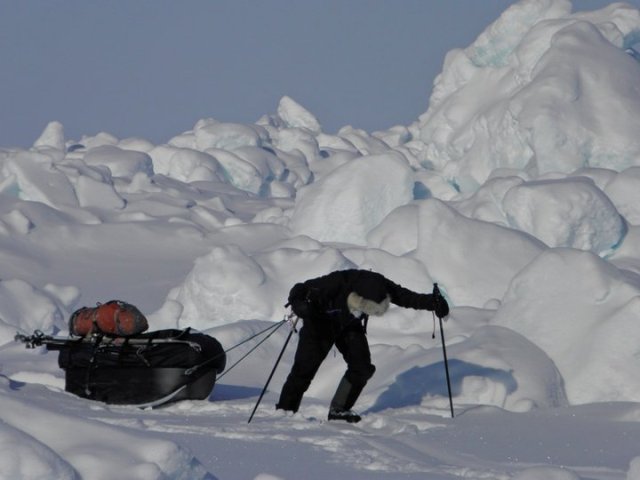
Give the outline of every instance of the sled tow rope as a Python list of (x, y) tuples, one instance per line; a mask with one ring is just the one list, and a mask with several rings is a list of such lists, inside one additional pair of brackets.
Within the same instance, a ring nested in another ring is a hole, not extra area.
[(269, 334), (259, 342), (229, 368), (225, 369), (224, 373), (223, 373), (217, 377), (218, 379), (222, 377), (242, 361), (263, 343), (281, 327), (285, 323), (289, 321), (287, 317), (279, 322), (274, 324), (263, 330), (253, 335), (213, 357), (200, 364), (193, 366), (185, 371), (185, 375), (191, 375), (200, 368), (210, 363), (229, 352), (259, 336), (271, 330)]

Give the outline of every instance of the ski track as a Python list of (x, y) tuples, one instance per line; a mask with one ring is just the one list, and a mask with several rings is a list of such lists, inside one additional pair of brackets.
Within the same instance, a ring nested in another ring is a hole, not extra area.
[[(224, 402), (210, 403), (186, 401), (163, 409), (131, 412), (130, 407), (109, 407), (110, 415), (92, 416), (92, 419), (118, 426), (161, 433), (214, 437), (233, 442), (263, 443), (267, 442), (298, 443), (328, 453), (331, 463), (351, 465), (357, 471), (406, 475), (437, 475), (438, 479), (472, 478), (476, 479), (507, 480), (512, 476), (504, 466), (446, 453), (443, 449), (431, 445), (419, 436), (421, 431), (442, 427), (437, 423), (423, 422), (422, 429), (417, 428), (410, 420), (374, 414), (367, 415), (359, 425), (324, 421), (326, 406), (319, 404), (305, 407), (306, 416), (298, 414), (291, 418), (269, 410), (266, 404), (259, 409), (250, 425), (246, 422), (252, 405), (248, 402)], [(206, 421), (212, 417), (216, 417), (215, 425)], [(220, 418), (228, 419), (222, 427)], [(327, 428), (333, 432), (327, 436)]]
[[(319, 401), (305, 405), (301, 412), (293, 416), (286, 416), (271, 409), (274, 401), (264, 403), (257, 411), (251, 424), (246, 423), (253, 406), (252, 400), (207, 402), (187, 401), (156, 410), (133, 410), (129, 407), (106, 407), (101, 415), (90, 415), (95, 420), (123, 427), (163, 434), (213, 437), (229, 442), (238, 442), (238, 448), (243, 444), (263, 444), (281, 442), (284, 450), (290, 449), (292, 445), (305, 446), (328, 455), (329, 462), (349, 466), (362, 473), (399, 475), (415, 479), (428, 474), (430, 479), (439, 480), (470, 478), (480, 480), (509, 480), (518, 472), (541, 464), (512, 458), (507, 461), (489, 460), (459, 451), (454, 447), (449, 448), (438, 431), (444, 431), (450, 419), (417, 409), (410, 409), (400, 412), (367, 413), (358, 425), (325, 421), (326, 405)], [(564, 465), (585, 479), (612, 480), (623, 480), (627, 477), (624, 471), (594, 466), (578, 466)]]
[[(64, 413), (174, 441), (186, 448), (213, 474), (224, 480), (253, 478), (269, 456), (276, 455), (281, 463), (272, 462), (283, 471), (270, 472), (286, 479), (291, 478), (290, 458), (314, 458), (314, 464), (321, 463), (341, 474), (351, 469), (353, 480), (367, 480), (374, 478), (413, 480), (427, 478), (434, 480), (474, 479), (507, 480), (529, 467), (552, 466), (569, 469), (585, 480), (626, 480), (626, 459), (632, 459), (640, 438), (640, 409), (632, 403), (627, 406), (588, 406), (557, 410), (553, 420), (546, 417), (544, 411), (518, 415), (495, 408), (477, 407), (460, 408), (455, 420), (448, 418), (448, 411), (416, 406), (365, 414), (359, 424), (326, 421), (327, 402), (306, 397), (300, 412), (292, 417), (274, 410), (275, 393), (267, 394), (250, 424), (246, 423), (257, 398), (250, 397), (221, 400), (214, 397), (204, 401), (183, 401), (156, 409), (109, 405), (80, 399), (53, 386), (27, 388), (19, 392), (36, 405), (54, 401)], [(247, 463), (241, 466), (229, 464), (230, 452), (246, 452)], [(573, 466), (576, 449), (590, 452), (590, 461)], [(606, 445), (620, 445), (620, 438), (626, 439), (626, 447), (607, 452)], [(576, 433), (574, 423), (583, 424), (587, 418), (591, 423)], [(605, 426), (616, 419), (620, 426), (613, 430)], [(316, 472), (309, 472), (308, 479), (319, 478)], [(486, 456), (484, 449), (489, 447), (495, 452)], [(535, 446), (543, 442), (549, 443), (545, 449)], [(554, 458), (544, 456), (550, 447)], [(514, 443), (529, 446), (511, 448)]]

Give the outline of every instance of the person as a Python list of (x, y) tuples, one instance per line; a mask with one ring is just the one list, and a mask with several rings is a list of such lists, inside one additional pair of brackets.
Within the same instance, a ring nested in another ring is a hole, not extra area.
[(369, 316), (382, 316), (387, 310), (390, 303), (403, 307), (433, 311), (442, 319), (449, 314), (449, 307), (445, 299), (437, 292), (433, 294), (420, 294), (400, 286), (378, 273), (366, 270), (351, 269), (335, 271), (326, 275), (295, 284), (289, 293), (288, 304), (292, 310), (303, 322), (292, 368), (282, 388), (276, 408), (296, 413), (303, 397), (321, 364), (334, 344), (342, 355), (347, 365), (347, 369), (338, 386), (329, 407), (328, 420), (343, 420), (353, 424), (362, 418), (352, 408), (366, 384), (375, 371), (366, 337), (366, 326)]

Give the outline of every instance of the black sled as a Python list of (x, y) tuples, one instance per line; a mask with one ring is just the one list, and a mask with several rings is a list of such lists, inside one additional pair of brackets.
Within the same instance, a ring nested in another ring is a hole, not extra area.
[(15, 339), (26, 343), (28, 348), (45, 344), (48, 350), (59, 351), (58, 364), (65, 372), (65, 390), (81, 397), (110, 404), (133, 405), (140, 407), (153, 407), (176, 401), (190, 399), (202, 400), (208, 398), (214, 387), (217, 375), (225, 369), (226, 355), (221, 345), (215, 338), (196, 331), (171, 329), (145, 333), (127, 337), (113, 337), (96, 334), (89, 337), (67, 338), (46, 336), (39, 331), (30, 337), (19, 335)]

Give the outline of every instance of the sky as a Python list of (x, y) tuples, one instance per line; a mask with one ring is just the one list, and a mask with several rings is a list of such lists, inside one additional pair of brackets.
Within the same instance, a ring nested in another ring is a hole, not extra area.
[[(433, 81), (441, 69), (447, 51), (467, 46), (513, 2), (508, 0), (347, 0), (188, 1), (179, 2), (143, 0), (132, 2), (22, 0), (0, 0), (0, 146), (30, 147), (49, 121), (58, 120), (64, 125), (67, 140), (106, 131), (120, 138), (136, 136), (161, 144), (178, 133), (192, 128), (199, 119), (210, 118), (228, 122), (253, 123), (265, 114), (275, 113), (280, 98), (286, 94), (315, 114), (326, 133), (334, 133), (347, 124), (370, 132), (410, 123), (426, 111)], [(574, 9), (590, 10), (611, 3), (605, 0), (581, 0), (574, 2)]]

